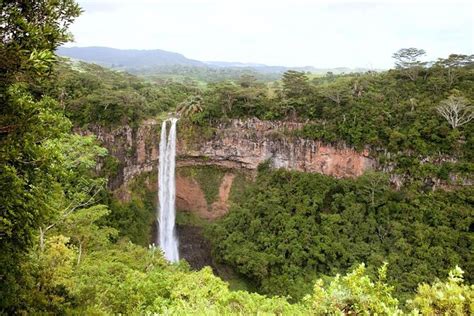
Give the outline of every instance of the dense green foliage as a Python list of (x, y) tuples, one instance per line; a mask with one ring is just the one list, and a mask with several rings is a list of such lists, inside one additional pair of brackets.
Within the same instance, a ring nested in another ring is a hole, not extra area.
[(263, 85), (250, 76), (236, 82), (224, 82), (211, 85), (201, 93), (203, 110), (188, 116), (190, 121), (200, 126), (211, 125), (228, 118), (257, 117), (263, 119), (291, 119), (307, 122), (301, 130), (295, 131), (295, 135), (335, 144), (344, 143), (359, 149), (368, 148), (384, 169), (400, 174), (405, 180), (422, 182), (429, 178), (459, 181), (473, 173), (474, 131), (472, 122), (453, 128), (449, 122), (439, 111), (438, 107), (451, 98), (463, 98), (466, 107), (465, 115), (472, 118), (474, 111), (470, 103), (474, 98), (474, 65), (472, 56), (451, 55), (447, 58), (438, 60), (429, 67), (422, 68), (416, 61), (412, 69), (402, 68), (380, 73), (372, 72), (337, 76), (330, 74), (310, 80), (305, 73), (290, 71), (285, 73), (280, 83), (269, 86)]
[(76, 255), (66, 244), (68, 239), (63, 236), (51, 240), (44, 252), (38, 259), (39, 264), (49, 268), (41, 271), (36, 277), (43, 280), (42, 289), (49, 288), (49, 292), (30, 289), (30, 296), (25, 298), (29, 308), (23, 311), (32, 312), (39, 312), (47, 310), (62, 313), (98, 314), (102, 315), (162, 313), (176, 315), (203, 313), (210, 315), (265, 312), (294, 314), (300, 308), (289, 304), (283, 299), (275, 298), (269, 299), (256, 294), (251, 294), (244, 292), (230, 292), (224, 282), (212, 275), (211, 270), (207, 268), (198, 272), (190, 272), (185, 263), (174, 266), (169, 265), (155, 248), (146, 249), (129, 243), (119, 243), (89, 254), (80, 265), (75, 265)]
[(419, 282), (428, 282), (435, 276), (444, 276), (454, 265), (459, 265), (468, 271), (467, 280), (472, 283), (473, 261), (472, 236), (471, 232), (474, 204), (472, 187), (449, 192), (439, 191), (422, 193), (407, 188), (397, 191), (390, 190), (386, 176), (372, 172), (356, 180), (337, 180), (321, 175), (267, 170), (260, 173), (255, 183), (249, 188), (241, 201), (233, 207), (228, 216), (214, 226), (213, 233), (216, 256), (255, 282), (260, 291), (267, 294), (290, 295), (297, 300), (308, 293), (316, 277), (344, 272), (358, 263), (367, 263), (369, 267), (378, 267), (385, 261), (389, 263), (388, 281), (395, 286), (397, 296), (404, 298), (415, 290)]
[(465, 285), (463, 276), (464, 271), (457, 266), (449, 272), (449, 276), (447, 282), (442, 282), (438, 280), (431, 285), (429, 284), (422, 284), (418, 287), (416, 296), (408, 303), (413, 307), (424, 315), (436, 315), (440, 314), (457, 315), (469, 315), (473, 313), (474, 309), (474, 285)]
[[(12, 304), (20, 287), (17, 282), (21, 277), (18, 266), (38, 227), (48, 223), (66, 206), (81, 188), (65, 185), (76, 171), (71, 169), (66, 143), (71, 139), (68, 133), (71, 123), (55, 110), (58, 104), (52, 99), (47, 97), (41, 98), (38, 90), (47, 83), (47, 75), (54, 60), (51, 50), (68, 40), (67, 26), (80, 14), (79, 8), (72, 0), (61, 0), (53, 4), (49, 1), (15, 1), (1, 2), (0, 27), (0, 178), (0, 251), (0, 309)], [(87, 153), (88, 149), (81, 146), (79, 141), (76, 149)]]
[[(135, 244), (143, 246), (147, 246), (152, 242), (152, 238), (156, 217), (156, 205), (157, 187), (151, 184), (157, 181), (157, 173), (147, 173), (141, 175), (130, 182), (129, 186), (125, 189), (127, 192), (116, 193), (115, 195), (109, 194), (108, 198), (110, 210), (110, 215), (105, 218), (104, 224), (117, 229), (120, 238), (126, 238)], [(121, 194), (126, 196), (121, 200), (116, 197)]]
[[(28, 276), (27, 282), (23, 285), (25, 290), (20, 311), (26, 313), (83, 314), (105, 315), (122, 314), (147, 314), (154, 313), (174, 315), (319, 315), (343, 315), (349, 312), (366, 315), (378, 314), (387, 315), (403, 314), (396, 299), (392, 296), (392, 289), (384, 282), (385, 266), (380, 269), (379, 276), (374, 282), (367, 274), (363, 264), (344, 276), (337, 276), (326, 284), (321, 280), (317, 281), (312, 292), (299, 303), (291, 304), (284, 298), (278, 297), (269, 298), (258, 294), (241, 291), (230, 291), (227, 284), (213, 275), (209, 267), (197, 272), (191, 272), (185, 262), (175, 265), (171, 265), (165, 261), (158, 250), (152, 247), (148, 249), (134, 245), (129, 242), (119, 242), (115, 244), (106, 244), (96, 243), (95, 248), (77, 265), (77, 249), (71, 246), (68, 237), (59, 235), (49, 238), (43, 251), (31, 253), (30, 258), (22, 268)], [(427, 284), (422, 285), (411, 303), (415, 307), (409, 315), (419, 315), (419, 311), (452, 315), (467, 315), (472, 312), (474, 288), (463, 284), (462, 271), (458, 269), (450, 272), (450, 277), (446, 283), (438, 281), (431, 286)]]
[(430, 285), (425, 283), (418, 286), (416, 295), (413, 299), (409, 301), (409, 304), (424, 315), (437, 315), (441, 314), (448, 315), (471, 315), (474, 310), (474, 286), (464, 285), (464, 271), (457, 266), (454, 270), (449, 271), (449, 276), (447, 282), (436, 281), (436, 282)]
[(361, 264), (351, 272), (344, 276), (337, 275), (330, 283), (327, 287), (324, 287), (324, 281), (320, 279), (315, 284), (312, 295), (304, 299), (311, 304), (315, 314), (325, 315), (334, 313), (339, 314), (351, 314), (390, 315), (399, 315), (403, 312), (399, 309), (397, 299), (392, 297), (392, 288), (384, 283), (387, 270), (387, 265), (382, 266), (379, 270), (377, 282), (373, 282), (366, 273), (365, 265)]
[(97, 124), (108, 127), (126, 124), (136, 126), (144, 118), (156, 116), (166, 111), (174, 110), (176, 104), (182, 101), (189, 95), (198, 91), (197, 87), (171, 82), (165, 82), (159, 86), (148, 82), (126, 73), (111, 70), (92, 64), (63, 60), (54, 71), (55, 85), (50, 87), (50, 94), (55, 96), (59, 100), (67, 116), (79, 126), (85, 126), (89, 124)]
[(262, 81), (270, 81), (277, 80), (281, 74), (274, 72), (262, 73), (246, 67), (226, 67), (222, 68), (218, 67), (186, 66), (178, 65), (171, 65), (169, 66), (162, 66), (143, 69), (130, 70), (131, 73), (144, 77), (153, 82), (161, 83), (170, 80), (188, 85), (196, 85), (204, 86), (208, 83), (214, 83), (227, 80), (236, 81), (241, 77), (250, 75), (255, 77)]

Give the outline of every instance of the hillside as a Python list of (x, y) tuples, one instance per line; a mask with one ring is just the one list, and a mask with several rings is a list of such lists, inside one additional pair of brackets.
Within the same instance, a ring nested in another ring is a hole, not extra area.
[(133, 50), (135, 49), (124, 50), (105, 47), (59, 47), (56, 51), (58, 55), (94, 63), (114, 68), (130, 70), (137, 70), (162, 66), (169, 66), (173, 65), (202, 67), (206, 65), (199, 61), (189, 59), (182, 55), (177, 53), (157, 49), (155, 50)]
[[(80, 126), (85, 126), (100, 138), (118, 162), (113, 172), (108, 174), (114, 199), (111, 225), (136, 242), (147, 245), (152, 230), (157, 181), (155, 172), (158, 164), (158, 133), (163, 111), (177, 111), (182, 115), (178, 125), (178, 161), (177, 196), (179, 237), (189, 242), (181, 250), (193, 267), (211, 265), (219, 276), (234, 282), (236, 273), (245, 281), (245, 287), (267, 294), (300, 298), (310, 291), (311, 281), (323, 274), (346, 273), (356, 262), (370, 263), (371, 269), (388, 261), (390, 268), (387, 274), (398, 298), (403, 301), (411, 296), (419, 282), (428, 282), (433, 275), (441, 276), (457, 263), (468, 271), (466, 278), (471, 282), (471, 258), (467, 244), (472, 214), (472, 123), (454, 129), (436, 109), (440, 104), (455, 97), (461, 102), (472, 99), (472, 63), (450, 69), (450, 80), (442, 61), (420, 71), (416, 80), (411, 80), (401, 68), (377, 74), (326, 76), (311, 80), (303, 73), (291, 71), (284, 74), (282, 81), (270, 86), (263, 85), (251, 77), (243, 77), (237, 82), (221, 82), (198, 89), (170, 83), (145, 87), (138, 77), (130, 81), (133, 94), (141, 95), (148, 89), (155, 90), (160, 98), (146, 99), (135, 105), (118, 98), (92, 104), (86, 100), (98, 98), (109, 87), (99, 85), (67, 100), (66, 113)], [(110, 88), (125, 80), (126, 75), (83, 63), (80, 72), (64, 67), (58, 91), (74, 89), (70, 84), (87, 75), (99, 82), (116, 82)], [(313, 247), (302, 250), (298, 235), (288, 239), (295, 229), (312, 240)], [(134, 218), (132, 210), (142, 219), (135, 218), (135, 229), (121, 223), (121, 218)], [(223, 194), (224, 179), (231, 178), (229, 191)], [(419, 249), (418, 244), (436, 248), (436, 252)], [(219, 257), (203, 260), (210, 257), (209, 243)], [(164, 100), (176, 100), (165, 108), (160, 106)], [(287, 242), (285, 250), (271, 245), (282, 244), (284, 238)], [(298, 256), (286, 257), (295, 249), (301, 250)], [(400, 245), (398, 239), (402, 235), (410, 236)], [(114, 105), (113, 111), (107, 111), (107, 102)], [(247, 259), (244, 254), (257, 251)], [(325, 240), (325, 247), (316, 240)]]
[(189, 59), (180, 54), (157, 49), (152, 50), (117, 49), (105, 47), (60, 47), (56, 50), (58, 55), (97, 64), (115, 69), (125, 70), (136, 74), (150, 76), (166, 77), (166, 75), (185, 76), (198, 80), (203, 78), (207, 81), (212, 80), (238, 79), (240, 75), (247, 73), (253, 74), (267, 80), (275, 80), (286, 71), (293, 70), (308, 72), (315, 74), (325, 74), (330, 71), (335, 74), (359, 72), (364, 72), (370, 69), (360, 68), (353, 69), (345, 67), (333, 68), (316, 68), (311, 66), (303, 67), (270, 66), (262, 64), (234, 62), (212, 61), (200, 61)]

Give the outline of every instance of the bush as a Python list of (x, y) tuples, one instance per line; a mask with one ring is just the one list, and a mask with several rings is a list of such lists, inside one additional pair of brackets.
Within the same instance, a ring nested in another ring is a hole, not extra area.
[(437, 281), (431, 285), (425, 283), (419, 285), (415, 297), (409, 301), (409, 305), (414, 308), (415, 311), (419, 312), (423, 315), (474, 315), (474, 285), (464, 285), (463, 270), (457, 266), (449, 272), (449, 276), (446, 282)]

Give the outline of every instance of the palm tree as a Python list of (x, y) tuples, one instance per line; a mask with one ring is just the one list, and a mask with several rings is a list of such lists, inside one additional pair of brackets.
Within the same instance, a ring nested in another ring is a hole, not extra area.
[(177, 113), (182, 116), (187, 117), (191, 116), (192, 115), (203, 111), (204, 107), (203, 102), (203, 100), (201, 96), (190, 96), (185, 100), (178, 105), (177, 108)]

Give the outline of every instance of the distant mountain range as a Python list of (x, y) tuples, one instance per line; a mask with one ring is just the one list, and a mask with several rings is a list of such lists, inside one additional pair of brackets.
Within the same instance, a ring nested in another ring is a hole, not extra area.
[(130, 49), (124, 50), (105, 47), (60, 47), (57, 51), (58, 56), (59, 55), (81, 60), (88, 62), (95, 63), (105, 66), (117, 68), (134, 68), (132, 69), (174, 65), (189, 66), (199, 66), (206, 67), (205, 63), (199, 61), (186, 58), (181, 54), (160, 50), (140, 50)]
[(335, 68), (317, 68), (310, 66), (300, 67), (271, 66), (255, 63), (228, 62), (218, 61), (200, 61), (187, 58), (183, 54), (156, 49), (155, 50), (119, 49), (104, 47), (60, 47), (56, 52), (58, 55), (97, 64), (108, 67), (135, 72), (148, 71), (165, 67), (171, 67), (175, 66), (186, 67), (211, 68), (246, 69), (265, 74), (271, 74), (282, 73), (288, 70), (295, 70), (321, 74), (332, 72), (336, 74), (355, 72), (364, 72), (370, 70), (365, 68), (355, 68), (355, 69), (343, 67)]

